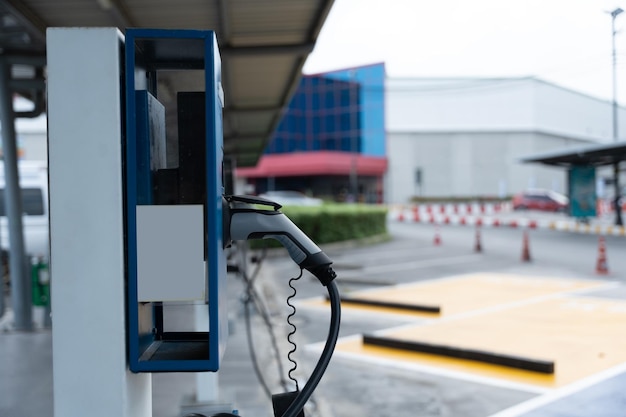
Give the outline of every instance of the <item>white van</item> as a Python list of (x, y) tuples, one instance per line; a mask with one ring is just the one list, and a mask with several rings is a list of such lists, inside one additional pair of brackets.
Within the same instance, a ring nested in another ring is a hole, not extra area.
[[(48, 261), (49, 253), (48, 201), (48, 171), (46, 162), (38, 161), (20, 161), (18, 165), (22, 200), (24, 240), (26, 254), (32, 257), (41, 257)], [(5, 209), (5, 179), (4, 164), (0, 161), (0, 244), (4, 257), (10, 250), (9, 246), (8, 224)]]

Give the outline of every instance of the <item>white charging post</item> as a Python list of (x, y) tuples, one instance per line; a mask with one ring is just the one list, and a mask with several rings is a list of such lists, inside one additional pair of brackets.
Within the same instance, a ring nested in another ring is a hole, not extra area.
[(54, 413), (55, 417), (150, 417), (152, 413), (151, 373), (133, 374), (127, 369), (124, 230), (122, 161), (123, 103), (122, 59), (124, 37), (115, 28), (52, 28), (47, 31), (48, 113), (51, 251), (53, 335)]

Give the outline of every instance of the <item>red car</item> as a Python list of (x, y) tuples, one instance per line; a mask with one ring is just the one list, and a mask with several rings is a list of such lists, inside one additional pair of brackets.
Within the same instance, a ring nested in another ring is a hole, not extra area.
[(512, 204), (514, 210), (536, 210), (558, 212), (567, 210), (569, 203), (569, 199), (565, 196), (556, 192), (548, 190), (530, 190), (517, 194), (513, 197)]

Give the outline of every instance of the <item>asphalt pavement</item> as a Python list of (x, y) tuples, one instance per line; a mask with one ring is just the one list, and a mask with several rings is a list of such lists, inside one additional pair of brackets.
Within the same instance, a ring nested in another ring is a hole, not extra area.
[[(576, 279), (613, 285), (588, 292), (592, 296), (619, 302), (626, 300), (626, 257), (621, 256), (626, 246), (624, 236), (605, 236), (608, 274), (597, 274), (598, 235), (541, 229), (529, 230), (530, 263), (521, 260), (524, 228), (481, 228), (481, 252), (476, 251), (476, 227), (399, 222), (391, 220), (389, 224), (390, 238), (364, 245), (350, 244), (324, 245), (324, 249), (333, 260), (338, 276), (336, 282), (342, 294), (369, 292), (422, 282), (430, 282), (473, 273), (509, 274), (546, 279)], [(480, 377), (469, 371), (448, 371), (441, 367), (419, 366), (401, 360), (373, 359), (337, 352), (306, 410), (306, 416), (332, 417), (349, 416), (373, 417), (384, 416), (405, 417), (426, 416), (475, 417), (506, 416), (540, 417), (597, 415), (610, 416), (623, 415), (625, 396), (618, 388), (625, 377), (621, 369), (614, 368), (565, 387), (547, 389), (509, 382), (505, 379)], [(291, 365), (287, 360), (289, 327), (286, 318), (290, 310), (285, 300), (292, 293), (287, 281), (299, 275), (299, 269), (280, 249), (271, 251), (263, 260), (254, 284), (263, 306), (253, 309), (250, 318), (252, 339), (257, 357), (256, 363), (270, 392), (277, 393), (296, 387), (286, 374)], [(7, 330), (3, 331), (0, 335), (0, 355), (4, 358), (0, 373), (0, 416), (22, 417), (52, 417), (51, 331), (44, 329), (24, 333)], [(200, 410), (235, 409), (244, 417), (273, 417), (271, 401), (257, 376), (250, 358), (245, 306), (246, 286), (239, 275), (229, 274), (230, 336), (222, 367), (218, 374), (219, 394), (213, 404), (195, 404)], [(297, 350), (293, 356), (299, 364), (293, 375), (302, 387), (313, 368), (328, 330), (329, 312), (325, 303), (326, 289), (306, 272), (295, 284), (298, 293), (294, 299)], [(194, 374), (160, 374), (153, 376), (153, 416), (158, 417), (176, 417), (193, 410), (196, 385)], [(429, 321), (404, 314), (365, 311), (344, 306), (340, 342), (354, 340), (364, 333), (373, 333)], [(583, 408), (571, 406), (580, 402), (602, 402), (602, 413), (575, 414)], [(258, 311), (264, 311), (271, 325), (271, 330)], [(250, 263), (250, 275), (257, 264)], [(250, 256), (262, 257), (259, 251)], [(435, 246), (435, 236), (441, 240)]]

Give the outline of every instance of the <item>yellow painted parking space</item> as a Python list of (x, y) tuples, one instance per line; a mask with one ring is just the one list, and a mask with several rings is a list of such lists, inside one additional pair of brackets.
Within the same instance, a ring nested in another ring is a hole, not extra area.
[(520, 383), (534, 384), (545, 387), (559, 387), (626, 362), (626, 302), (578, 296), (557, 296), (546, 300), (520, 305), (495, 312), (478, 315), (461, 316), (447, 320), (437, 320), (426, 325), (416, 325), (385, 333), (384, 337), (452, 346), (467, 349), (477, 349), (502, 354), (519, 356), (535, 359), (555, 361), (555, 373), (550, 375), (434, 355), (408, 352), (387, 348), (364, 346), (360, 340), (341, 342), (337, 345), (337, 351), (342, 352), (440, 367), (448, 370), (468, 372), (487, 377), (496, 377)]
[(529, 384), (544, 387), (549, 387), (554, 385), (555, 376), (517, 369), (471, 361), (440, 356), (432, 354), (410, 352), (375, 346), (364, 346), (360, 340), (351, 339), (347, 341), (342, 341), (337, 344), (336, 352), (350, 354), (359, 357), (368, 357), (374, 359), (382, 359), (395, 361), (399, 364), (405, 364), (409, 363), (428, 366), (486, 377), (503, 379), (519, 383)]
[[(411, 311), (404, 309), (395, 308), (391, 307), (379, 307), (373, 306), (361, 305), (354, 303), (342, 301), (342, 310), (354, 309), (359, 311), (364, 312), (375, 314), (398, 314), (410, 316), (421, 319), (428, 318), (439, 317), (439, 313), (434, 313), (419, 311)], [(327, 302), (324, 304), (328, 304)], [(322, 303), (315, 303), (318, 304)]]
[[(483, 273), (397, 286), (369, 291), (353, 292), (348, 295), (353, 298), (394, 303), (439, 306), (441, 310), (441, 317), (449, 316), (532, 299), (537, 297), (554, 295), (578, 290), (589, 289), (603, 285), (600, 281), (571, 280), (537, 277), (532, 277), (510, 274), (498, 274)], [(392, 309), (365, 307), (350, 303), (345, 303), (344, 308), (356, 308), (369, 311), (401, 313), (408, 313)], [(410, 313), (415, 315), (433, 317), (428, 313)]]

